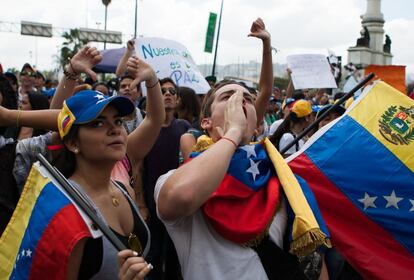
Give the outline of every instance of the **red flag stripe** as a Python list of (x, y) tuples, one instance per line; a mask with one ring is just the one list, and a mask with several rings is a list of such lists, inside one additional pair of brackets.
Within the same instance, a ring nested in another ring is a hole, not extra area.
[(305, 154), (302, 154), (289, 163), (294, 173), (306, 180), (314, 193), (323, 216), (332, 236), (333, 243), (350, 263), (355, 268), (367, 279), (414, 279), (414, 257), (398, 242), (385, 230), (368, 217), (349, 200), (347, 196), (334, 185), (312, 162)]
[(67, 279), (67, 266), (69, 257), (75, 245), (83, 238), (91, 236), (88, 228), (84, 221), (73, 204), (69, 204), (63, 208), (56, 214), (48, 225), (39, 241), (33, 256), (32, 269), (30, 270), (29, 279), (33, 280), (44, 279), (46, 271), (49, 279)]
[(232, 176), (227, 174), (216, 191), (204, 205), (203, 210), (209, 221), (218, 233), (225, 238), (239, 244), (254, 240), (265, 230), (275, 213), (279, 199), (280, 191), (279, 182), (276, 177), (271, 177), (266, 188), (260, 188), (257, 192), (245, 185), (240, 181)]

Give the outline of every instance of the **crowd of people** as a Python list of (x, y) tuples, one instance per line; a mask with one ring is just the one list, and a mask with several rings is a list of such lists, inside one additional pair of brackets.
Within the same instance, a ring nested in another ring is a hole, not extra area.
[[(216, 83), (215, 77), (208, 77), (212, 89), (203, 95), (197, 94), (190, 88), (177, 86), (170, 77), (159, 77), (145, 61), (135, 56), (133, 40), (129, 41), (115, 73), (117, 77), (107, 82), (98, 82), (96, 74), (91, 69), (103, 59), (100, 53), (95, 47), (85, 46), (70, 60), (58, 85), (51, 87), (42, 74), (29, 64), (24, 65), (17, 77), (11, 73), (0, 74), (0, 152), (1, 156), (0, 235), (5, 229), (15, 208), (37, 154), (41, 153), (60, 170), (76, 189), (87, 197), (99, 216), (128, 248), (132, 237), (139, 240), (142, 250), (138, 252), (131, 249), (118, 252), (105, 236), (97, 239), (84, 238), (75, 245), (67, 264), (67, 279), (196, 279), (352, 279), (360, 279), (358, 275), (329, 244), (328, 235), (324, 235), (305, 256), (294, 255), (290, 250), (288, 234), (289, 224), (287, 210), (294, 202), (284, 196), (282, 187), (273, 183), (273, 177), (287, 176), (275, 170), (267, 154), (271, 153), (273, 144), (277, 151), (282, 151), (307, 127), (320, 115), (327, 111), (344, 93), (330, 95), (323, 89), (295, 90), (291, 80), (285, 90), (274, 87), (270, 35), (260, 18), (252, 23), (249, 35), (262, 41), (262, 65), (258, 90), (250, 88), (244, 84), (229, 80)], [(232, 199), (232, 181), (226, 176), (229, 172), (240, 174), (251, 185), (269, 192), (263, 205), (257, 205), (259, 191), (241, 200), (235, 213), (225, 212)], [(257, 211), (248, 218), (262, 220), (260, 226), (254, 233), (248, 232), (231, 219), (242, 219), (250, 209), (265, 207), (269, 216)], [(309, 137), (316, 132), (316, 128), (281, 155), (286, 157), (299, 151)], [(340, 105), (318, 124), (320, 128), (344, 113), (345, 107)], [(257, 168), (259, 159), (268, 165), (266, 172)]]

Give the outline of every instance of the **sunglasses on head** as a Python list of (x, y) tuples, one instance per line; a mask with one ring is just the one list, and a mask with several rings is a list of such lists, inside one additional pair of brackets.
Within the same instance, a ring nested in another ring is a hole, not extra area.
[(172, 95), (178, 94), (177, 93), (177, 92), (175, 88), (171, 87), (167, 88), (161, 88), (161, 89), (163, 95), (167, 93), (167, 91)]
[(22, 76), (26, 76), (33, 77), (34, 75), (34, 73), (32, 72), (28, 72), (22, 71), (24, 72), (20, 72), (21, 77)]

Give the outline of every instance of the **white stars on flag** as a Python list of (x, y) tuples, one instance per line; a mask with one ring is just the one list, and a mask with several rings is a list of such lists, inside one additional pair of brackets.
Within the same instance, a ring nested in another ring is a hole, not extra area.
[(383, 196), (387, 201), (386, 209), (387, 208), (392, 207), (390, 206), (397, 208), (395, 209), (399, 209), (398, 204), (399, 200), (400, 201), (404, 199), (402, 197), (398, 197), (395, 195), (395, 191), (393, 190), (390, 196)]
[[(371, 207), (372, 208), (377, 208), (377, 206), (381, 206), (387, 208), (391, 208), (393, 207), (398, 210), (407, 210), (405, 209), (400, 209), (401, 204), (400, 206), (399, 204), (403, 203), (403, 208), (407, 208), (407, 203), (400, 202), (406, 198), (398, 196), (397, 195), (394, 189), (391, 193), (390, 195), (382, 195), (383, 199), (386, 201), (386, 205), (382, 200), (381, 203), (377, 200), (378, 196), (370, 195), (366, 192), (365, 191), (364, 197), (363, 197), (357, 200), (363, 204), (364, 210), (366, 210)], [(414, 212), (414, 199), (407, 199), (410, 201), (411, 205), (409, 211), (410, 212)]]
[(247, 158), (250, 158), (250, 156), (257, 157), (255, 149), (255, 146), (253, 145), (246, 145), (239, 148), (243, 150), (247, 153)]
[(14, 265), (14, 268), (15, 270), (19, 262), (24, 261), (24, 259), (31, 258), (32, 256), (33, 251), (30, 250), (30, 248), (26, 249), (28, 250), (22, 249), (22, 251), (17, 254), (16, 261)]
[(410, 212), (414, 211), (414, 200), (410, 199), (409, 200), (412, 205), (411, 209), (409, 210)]
[(259, 165), (261, 161), (258, 161), (256, 164), (252, 159), (248, 159), (250, 160), (250, 167), (245, 171), (252, 174), (254, 182), (255, 180), (257, 175), (261, 173), (260, 172), (258, 168), (258, 164)]
[(365, 195), (364, 198), (358, 199), (358, 201), (364, 204), (364, 210), (365, 210), (370, 207), (377, 208), (377, 207), (374, 202), (377, 198), (377, 196), (374, 196), (370, 197), (365, 191)]

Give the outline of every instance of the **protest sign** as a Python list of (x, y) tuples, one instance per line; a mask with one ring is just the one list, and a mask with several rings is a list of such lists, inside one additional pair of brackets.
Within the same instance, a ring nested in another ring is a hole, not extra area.
[(312, 54), (304, 54), (302, 55), (292, 55), (287, 57), (288, 68), (289, 67), (293, 73), (291, 75), (293, 84), (295, 89), (323, 88), (337, 88), (337, 86), (330, 67), (329, 63), (327, 59), (324, 55)]
[(211, 88), (198, 69), (188, 50), (181, 44), (175, 41), (159, 38), (137, 38), (135, 42), (135, 47), (136, 53), (140, 58), (145, 60), (154, 70), (159, 78), (170, 77), (175, 82), (177, 86), (183, 86), (191, 88), (198, 94), (205, 94)]

